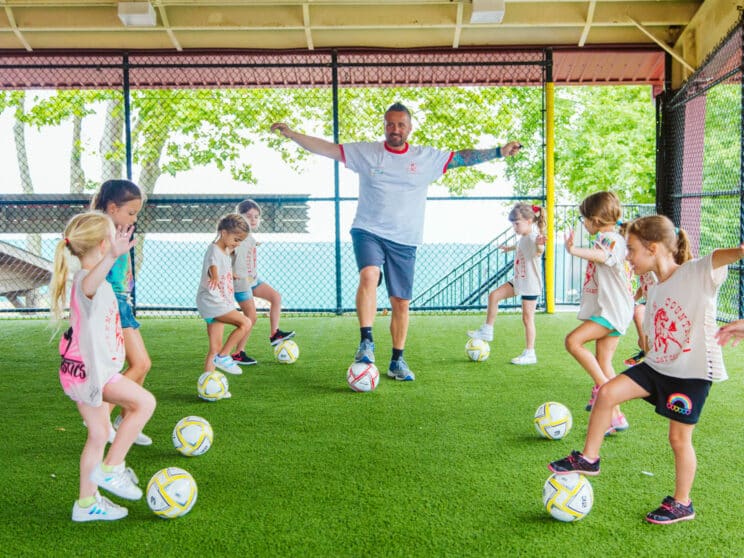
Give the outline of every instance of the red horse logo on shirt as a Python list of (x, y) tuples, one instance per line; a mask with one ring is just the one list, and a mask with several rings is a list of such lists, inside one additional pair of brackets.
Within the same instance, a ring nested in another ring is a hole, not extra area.
[(595, 276), (596, 270), (596, 265), (594, 262), (590, 261), (587, 266), (583, 286), (583, 291), (587, 293), (594, 294), (598, 293), (598, 288), (597, 281)]
[(654, 317), (654, 351), (661, 351), (666, 354), (669, 350), (669, 343), (673, 343), (682, 349), (682, 343), (674, 336), (678, 331), (675, 323), (670, 317), (664, 308), (660, 308), (656, 313)]

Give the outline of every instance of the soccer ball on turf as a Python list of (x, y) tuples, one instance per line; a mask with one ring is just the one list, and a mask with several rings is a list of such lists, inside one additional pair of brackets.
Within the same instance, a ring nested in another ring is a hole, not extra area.
[(293, 364), (298, 358), (300, 353), (298, 345), (291, 339), (289, 340), (283, 340), (274, 347), (274, 354), (277, 361), (284, 364)]
[(534, 424), (538, 433), (545, 438), (553, 440), (561, 439), (567, 435), (571, 429), (572, 425), (572, 416), (568, 408), (560, 403), (552, 402), (546, 402), (539, 406), (534, 415)]
[(172, 438), (174, 446), (180, 453), (186, 456), (198, 456), (203, 454), (211, 447), (213, 438), (213, 431), (211, 426), (208, 421), (201, 417), (197, 416), (187, 416), (179, 421), (175, 426), (172, 434)]
[(487, 360), (490, 354), (490, 345), (486, 341), (479, 339), (469, 338), (465, 346), (465, 349), (468, 356), (472, 361), (479, 362)]
[(148, 483), (146, 492), (147, 502), (151, 510), (160, 517), (169, 519), (184, 515), (191, 510), (197, 499), (197, 486), (191, 474), (183, 469), (176, 467), (168, 467), (157, 472)]
[(198, 394), (200, 398), (209, 401), (216, 401), (225, 397), (228, 395), (228, 381), (224, 374), (218, 371), (205, 372), (199, 377), (197, 385)]
[(553, 474), (546, 481), (543, 488), (543, 504), (548, 512), (557, 520), (565, 522), (573, 522), (581, 519), (589, 513), (593, 505), (593, 489), (586, 477), (577, 473), (571, 473), (561, 475)]
[(356, 362), (351, 364), (347, 371), (347, 383), (352, 390), (358, 392), (367, 392), (375, 390), (379, 381), (379, 372), (377, 368), (374, 364), (361, 362)]

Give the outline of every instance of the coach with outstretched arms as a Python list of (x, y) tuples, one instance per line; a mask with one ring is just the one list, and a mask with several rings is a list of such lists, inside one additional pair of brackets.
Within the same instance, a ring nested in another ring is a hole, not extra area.
[(273, 123), (271, 128), (311, 152), (343, 163), (359, 175), (359, 199), (351, 233), (359, 274), (359, 283), (356, 296), (356, 307), (361, 333), (361, 340), (354, 361), (375, 363), (372, 327), (376, 311), (376, 291), (382, 266), (392, 310), (390, 327), (393, 347), (388, 377), (410, 382), (416, 378), (402, 357), (409, 323), (409, 304), (412, 297), (416, 249), (422, 242), (424, 218), (428, 186), (450, 169), (477, 164), (497, 158), (515, 155), (522, 146), (517, 142), (510, 142), (502, 146), (489, 149), (467, 149), (454, 152), (419, 146), (411, 146), (406, 142), (413, 128), (410, 112), (403, 104), (395, 103), (384, 114), (385, 141), (338, 144), (294, 131), (284, 123)]

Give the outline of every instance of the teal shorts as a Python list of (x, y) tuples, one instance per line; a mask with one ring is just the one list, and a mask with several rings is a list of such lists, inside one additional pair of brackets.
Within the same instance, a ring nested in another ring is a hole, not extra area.
[(589, 320), (600, 325), (604, 327), (610, 331), (609, 336), (614, 337), (621, 336), (622, 334), (614, 328), (610, 322), (604, 318), (599, 316), (592, 316)]

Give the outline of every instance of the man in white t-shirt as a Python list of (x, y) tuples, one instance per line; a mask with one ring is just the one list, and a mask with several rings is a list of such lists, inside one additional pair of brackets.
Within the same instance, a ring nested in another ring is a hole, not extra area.
[(373, 363), (375, 359), (372, 327), (376, 311), (376, 292), (382, 267), (392, 308), (391, 329), (393, 352), (387, 376), (404, 381), (411, 381), (416, 378), (402, 357), (409, 323), (409, 305), (412, 293), (416, 248), (422, 243), (425, 208), (428, 186), (451, 168), (473, 165), (497, 158), (515, 155), (522, 146), (517, 142), (510, 142), (501, 147), (480, 150), (470, 149), (455, 152), (409, 145), (407, 139), (412, 130), (410, 111), (403, 104), (395, 103), (384, 113), (385, 141), (339, 144), (293, 131), (284, 123), (273, 123), (271, 128), (311, 152), (343, 163), (359, 175), (359, 200), (351, 232), (359, 274), (359, 283), (356, 296), (356, 308), (360, 326), (361, 340), (354, 361)]

